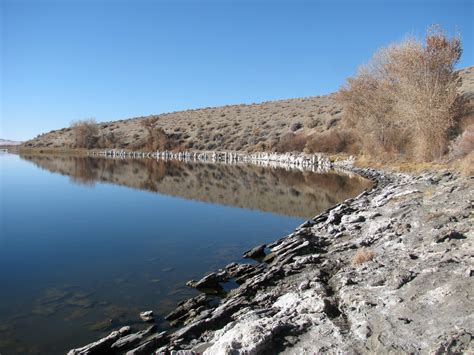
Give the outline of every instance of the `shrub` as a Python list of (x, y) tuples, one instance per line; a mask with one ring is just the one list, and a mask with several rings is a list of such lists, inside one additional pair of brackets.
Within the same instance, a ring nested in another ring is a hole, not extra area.
[(298, 122), (295, 122), (290, 125), (290, 129), (293, 133), (294, 132), (298, 130), (303, 127), (302, 123)]
[[(110, 133), (105, 133), (100, 136), (97, 142), (97, 147), (102, 148), (113, 148), (115, 147), (118, 140), (114, 132), (108, 132)], [(134, 134), (134, 138), (139, 138), (137, 137), (136, 137)]]
[(359, 145), (357, 137), (351, 130), (344, 129), (342, 130), (331, 130), (331, 131), (319, 134), (315, 134), (310, 137), (307, 142), (304, 150), (308, 153), (335, 153), (346, 152), (352, 154), (356, 153), (359, 149)]
[(465, 128), (464, 132), (460, 135), (458, 137), (453, 143), (452, 152), (455, 157), (460, 157), (464, 156), (468, 154), (474, 150), (474, 123)]
[(99, 130), (94, 118), (89, 119), (74, 121), (71, 124), (71, 128), (72, 128), (75, 140), (75, 148), (85, 148), (89, 149), (94, 147), (98, 139), (97, 135)]
[(307, 137), (302, 135), (292, 133), (288, 133), (283, 135), (272, 149), (278, 152), (291, 152), (293, 151), (302, 152), (307, 142)]
[(363, 247), (359, 249), (358, 249), (352, 261), (352, 266), (357, 266), (365, 263), (374, 259), (375, 255), (375, 253), (371, 250), (367, 248)]
[(454, 127), (464, 104), (457, 91), (458, 79), (454, 70), (454, 66), (461, 56), (461, 43), (458, 37), (450, 38), (438, 27), (430, 27), (423, 42), (417, 39), (408, 39), (378, 51), (367, 65), (361, 67), (356, 77), (348, 79), (346, 85), (340, 89), (335, 98), (343, 105), (343, 115), (349, 125), (356, 128), (363, 139), (362, 142), (367, 153), (392, 152), (400, 153), (420, 160), (431, 160), (440, 156), (446, 151), (449, 131)]
[(474, 176), (474, 151), (472, 151), (464, 157), (460, 159), (457, 162), (459, 172), (460, 171), (463, 176)]
[(315, 128), (320, 125), (322, 124), (320, 120), (316, 119), (313, 119), (306, 125), (310, 128)]
[(155, 127), (159, 117), (153, 116), (152, 115), (152, 117), (142, 120), (141, 124), (142, 124), (148, 133), (145, 145), (145, 148), (150, 151), (154, 151), (157, 150), (162, 151), (172, 149), (175, 145), (173, 141), (169, 135), (160, 127)]

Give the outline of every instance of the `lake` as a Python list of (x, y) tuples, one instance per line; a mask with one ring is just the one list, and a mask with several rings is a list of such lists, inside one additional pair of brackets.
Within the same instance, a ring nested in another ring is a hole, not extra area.
[(137, 329), (145, 327), (137, 313), (153, 309), (158, 327), (164, 329), (170, 327), (162, 317), (173, 310), (178, 302), (199, 292), (184, 285), (187, 280), (199, 278), (234, 261), (253, 262), (242, 258), (243, 252), (259, 244), (268, 243), (292, 231), (300, 223), (333, 205), (357, 194), (370, 186), (367, 181), (357, 177), (333, 173), (318, 173), (243, 165), (166, 162), (149, 159), (112, 159), (83, 157), (0, 154), (1, 181), (0, 248), (0, 354), (62, 354), (71, 348), (84, 345), (125, 325), (132, 325)]

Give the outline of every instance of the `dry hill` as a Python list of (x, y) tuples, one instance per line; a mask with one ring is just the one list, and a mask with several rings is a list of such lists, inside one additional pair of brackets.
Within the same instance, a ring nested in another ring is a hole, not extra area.
[[(334, 95), (330, 95), (265, 102), (258, 104), (244, 104), (182, 111), (110, 122), (99, 123), (94, 148), (112, 148), (134, 150), (145, 149), (149, 133), (144, 124), (147, 119), (154, 119), (154, 125), (163, 129), (175, 149), (204, 150), (289, 151), (327, 152), (348, 151), (355, 149), (350, 133), (342, 126), (342, 109), (335, 100)], [(26, 148), (75, 148), (74, 129), (64, 128), (40, 135), (24, 144)], [(472, 104), (474, 100), (474, 67), (470, 66), (459, 71), (462, 81), (461, 92), (471, 101), (471, 110), (469, 114), (472, 120)]]

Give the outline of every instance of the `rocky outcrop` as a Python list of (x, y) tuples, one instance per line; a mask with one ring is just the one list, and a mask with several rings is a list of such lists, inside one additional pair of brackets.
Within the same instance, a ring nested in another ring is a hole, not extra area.
[[(473, 232), (472, 228), (474, 191), (472, 178), (463, 178), (451, 172), (429, 172), (416, 177), (403, 174), (387, 174), (371, 169), (353, 169), (374, 181), (374, 188), (343, 202), (299, 226), (293, 233), (267, 246), (268, 252), (260, 263), (248, 264), (233, 263), (188, 285), (205, 290), (202, 294), (182, 303), (167, 317), (178, 329), (161, 337), (159, 342), (153, 343), (153, 351), (187, 350), (206, 354), (257, 353), (333, 353), (338, 352), (363, 353), (472, 353), (474, 348), (472, 340), (474, 325)], [(239, 286), (231, 290), (219, 301), (205, 289), (218, 289), (231, 280), (236, 281)]]

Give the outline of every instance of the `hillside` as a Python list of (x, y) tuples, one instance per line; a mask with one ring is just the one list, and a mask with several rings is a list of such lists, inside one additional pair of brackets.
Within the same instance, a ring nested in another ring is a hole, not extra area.
[[(351, 151), (351, 143), (342, 127), (342, 109), (334, 99), (334, 93), (325, 96), (321, 96), (274, 101), (248, 105), (244, 104), (182, 111), (116, 121), (99, 123), (96, 148), (111, 148), (135, 150), (145, 149), (148, 133), (143, 123), (148, 118), (156, 119), (155, 126), (162, 128), (176, 149), (203, 150), (289, 151), (312, 151), (324, 152)], [(75, 148), (75, 137), (72, 128), (64, 128), (43, 134), (26, 142), (23, 146), (29, 148)], [(460, 90), (471, 103), (471, 110), (468, 115), (472, 118), (472, 104), (474, 100), (474, 66), (458, 71), (463, 81)]]
[[(308, 135), (315, 132), (323, 132), (332, 128), (339, 123), (341, 110), (330, 95), (325, 96), (269, 102), (247, 105), (238, 105), (182, 111), (158, 115), (157, 125), (161, 127), (185, 149), (209, 150), (216, 149), (240, 150), (244, 149), (253, 150), (259, 146), (263, 148), (275, 146), (282, 137), (291, 133), (291, 123), (301, 123), (302, 127), (295, 133)], [(143, 145), (147, 133), (141, 122), (145, 116), (131, 119), (98, 124), (100, 128), (99, 135), (113, 135), (118, 142), (115, 148), (138, 149)], [(65, 148), (74, 146), (74, 138), (72, 129), (66, 128), (41, 135), (26, 143), (27, 147)]]
[(22, 144), (22, 142), (9, 140), (0, 138), (0, 146), (16, 146)]

